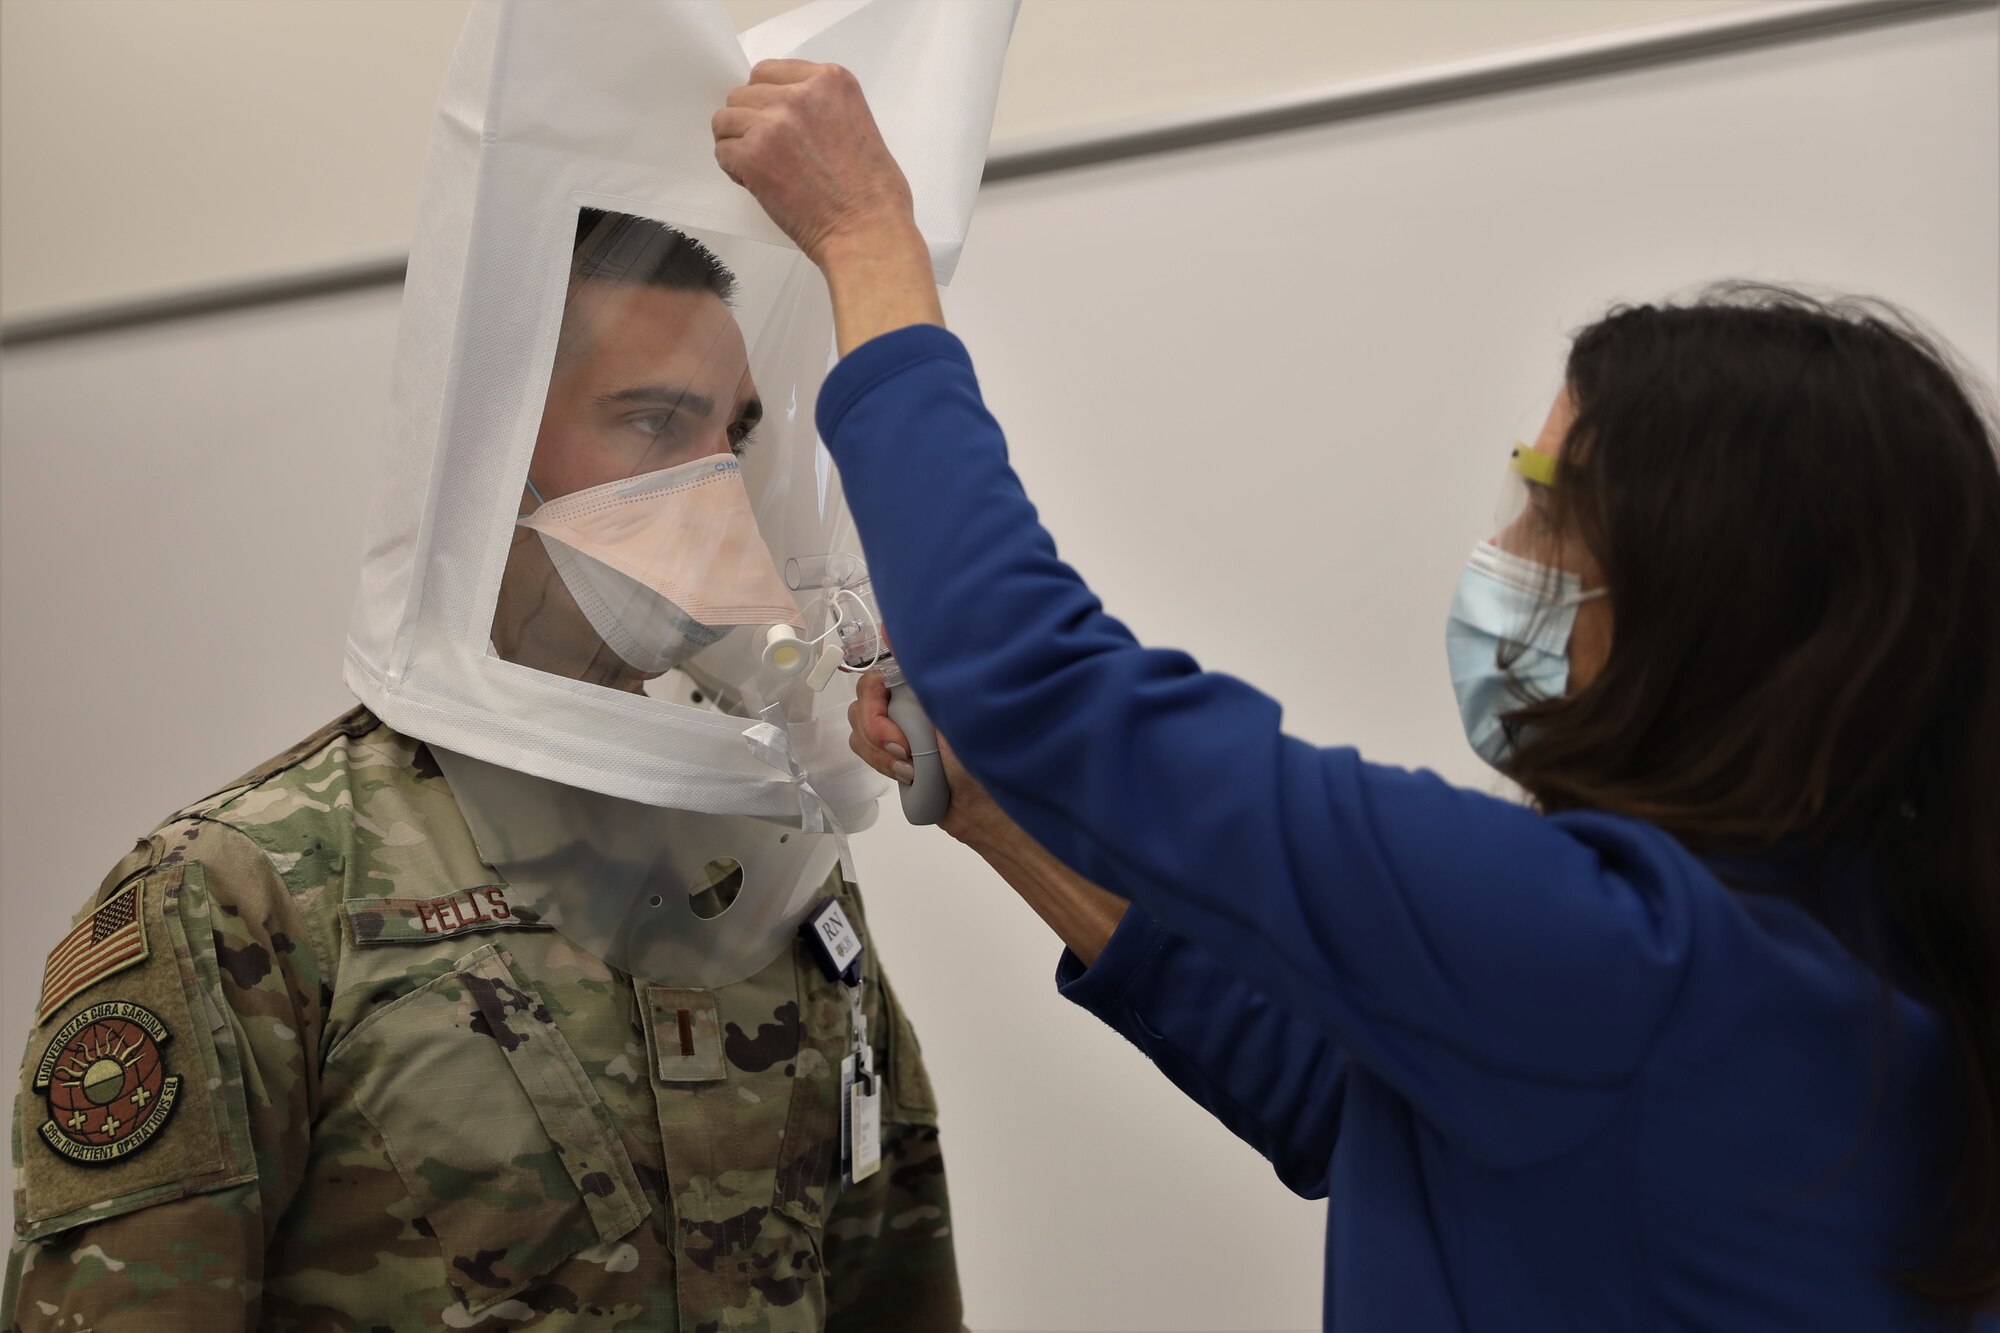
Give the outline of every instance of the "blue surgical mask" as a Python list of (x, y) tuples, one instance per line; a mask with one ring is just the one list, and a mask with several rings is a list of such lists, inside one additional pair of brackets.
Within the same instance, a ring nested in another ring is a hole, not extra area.
[[(1529, 698), (1556, 698), (1566, 692), (1569, 670), (1568, 647), (1578, 606), (1605, 593), (1603, 589), (1582, 592), (1579, 577), (1501, 550), (1489, 542), (1476, 547), (1459, 579), (1446, 630), (1446, 650), (1465, 733), (1474, 750), (1490, 765), (1501, 769), (1511, 747), (1500, 718)], [(1513, 658), (1505, 667), (1499, 659), (1505, 644)]]

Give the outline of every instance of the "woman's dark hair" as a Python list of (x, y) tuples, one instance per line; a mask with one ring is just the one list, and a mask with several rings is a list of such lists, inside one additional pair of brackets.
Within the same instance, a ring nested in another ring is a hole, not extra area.
[(1604, 573), (1615, 628), (1603, 671), (1566, 698), (1528, 701), (1506, 718), (1515, 746), (1507, 771), (1546, 810), (1590, 808), (1627, 813), (1667, 830), (1699, 856), (1750, 856), (1782, 849), (1838, 850), (1867, 857), (1915, 973), (1915, 991), (1949, 1023), (1963, 1126), (1934, 1252), (1904, 1283), (1945, 1308), (1968, 1315), (2000, 1299), (2000, 468), (1993, 411), (1941, 343), (1897, 310), (1870, 300), (1821, 301), (1789, 290), (1730, 283), (1688, 305), (1620, 307), (1576, 336), (1565, 376), (1576, 409), (1550, 499), (1555, 530), (1579, 538)]

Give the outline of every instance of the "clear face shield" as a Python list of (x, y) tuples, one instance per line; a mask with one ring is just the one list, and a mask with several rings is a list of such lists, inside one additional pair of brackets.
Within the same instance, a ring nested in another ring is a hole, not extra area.
[(1490, 537), (1474, 551), (1470, 567), (1512, 594), (1505, 601), (1513, 609), (1506, 625), (1494, 625), (1503, 644), (1503, 663), (1523, 646), (1537, 647), (1549, 653), (1564, 653), (1577, 606), (1602, 592), (1583, 592), (1580, 576), (1568, 567), (1573, 562), (1572, 543), (1560, 532), (1554, 512), (1555, 485), (1560, 471), (1557, 456), (1517, 441), (1509, 453)]
[(508, 518), (488, 641), (492, 657), (611, 710), (697, 709), (738, 730), (750, 755), (797, 790), (795, 819), (669, 808), (568, 785), (434, 746), (482, 853), (523, 899), (574, 940), (624, 970), (667, 984), (713, 986), (742, 978), (780, 953), (845, 860), (841, 824), (810, 778), (833, 745), (845, 746), (844, 710), (853, 693), (841, 636), (867, 635), (874, 610), (852, 525), (811, 416), (818, 380), (800, 384), (796, 366), (825, 366), (832, 337), (823, 282), (794, 250), (591, 208), (580, 211), (544, 403)]
[(582, 214), (549, 383), (492, 624), (493, 651), (502, 659), (570, 680), (637, 694), (675, 668), (710, 666), (737, 695), (758, 675), (737, 653), (697, 665), (695, 658), (729, 639), (802, 624), (759, 525), (746, 464), (765, 411), (736, 301), (742, 279), (714, 250), (685, 232), (620, 214)]
[(1516, 442), (1512, 447), (1505, 467), (1493, 523), (1491, 544), (1512, 555), (1544, 565), (1559, 564), (1560, 546), (1549, 513), (1559, 463), (1554, 455), (1536, 450), (1529, 444)]

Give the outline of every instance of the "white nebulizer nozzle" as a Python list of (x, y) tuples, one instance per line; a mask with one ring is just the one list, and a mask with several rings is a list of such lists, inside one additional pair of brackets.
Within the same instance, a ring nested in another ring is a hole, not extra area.
[(767, 629), (762, 657), (765, 667), (780, 677), (790, 677), (805, 669), (811, 659), (810, 647), (789, 624), (776, 624)]

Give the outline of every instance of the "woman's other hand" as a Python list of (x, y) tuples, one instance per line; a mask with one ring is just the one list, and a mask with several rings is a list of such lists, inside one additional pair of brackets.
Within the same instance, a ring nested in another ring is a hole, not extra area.
[[(889, 689), (880, 673), (872, 671), (862, 677), (855, 702), (849, 708), (850, 749), (875, 770), (905, 785), (914, 778), (907, 738), (888, 714)], [(988, 793), (959, 763), (948, 742), (940, 735), (938, 743), (951, 795), (950, 808), (938, 827), (975, 850), (993, 847), (1014, 825)]]

